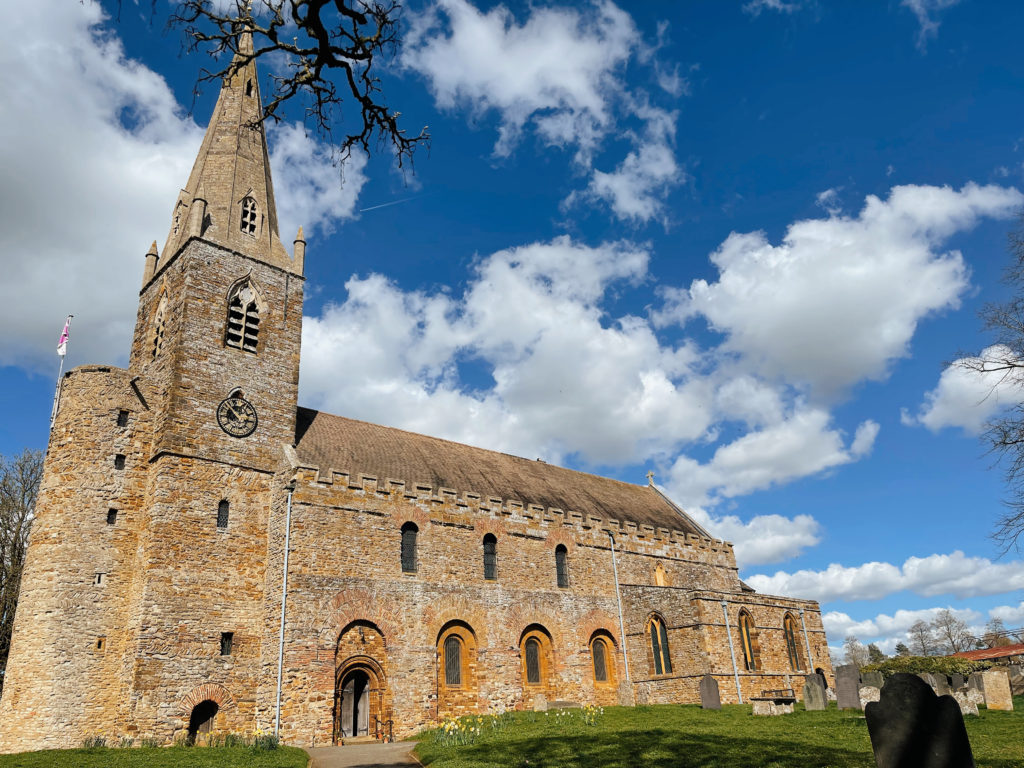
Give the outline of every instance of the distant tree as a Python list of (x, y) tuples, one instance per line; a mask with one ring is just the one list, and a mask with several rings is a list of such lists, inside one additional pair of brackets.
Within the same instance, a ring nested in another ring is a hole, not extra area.
[[(430, 138), (426, 127), (411, 137), (399, 124), (401, 113), (386, 106), (379, 74), (385, 61), (401, 46), (400, 23), (402, 4), (396, 0), (171, 0), (170, 26), (183, 30), (188, 50), (206, 50), (218, 63), (200, 73), (196, 87), (228, 78), (252, 61), (263, 60), (274, 86), (264, 105), (264, 119), (280, 120), (287, 105), (301, 105), (306, 119), (338, 149), (343, 160), (355, 146), (369, 153), (373, 148), (390, 147), (400, 167)], [(251, 31), (253, 49), (241, 45), (241, 31)], [(151, 11), (155, 15), (160, 11), (155, 0)]]
[(986, 625), (984, 633), (980, 639), (981, 647), (988, 648), (1002, 647), (1013, 644), (1013, 640), (1004, 623), (1000, 618), (992, 618)]
[(910, 648), (904, 643), (901, 641), (896, 644), (895, 649), (895, 655), (899, 657), (903, 657), (910, 656), (911, 654)]
[[(979, 313), (984, 328), (991, 333), (993, 343), (982, 356), (963, 355), (953, 364), (964, 370), (995, 379), (1000, 383), (1024, 388), (1024, 212), (1018, 226), (1009, 236), (1011, 263), (1004, 273), (1003, 281), (1010, 289), (1011, 297), (1005, 301), (986, 304)], [(1004, 550), (1019, 549), (1019, 539), (1024, 530), (1024, 401), (1001, 410), (987, 423), (981, 439), (1003, 467), (1008, 496), (1003, 500), (1007, 511), (997, 519), (993, 537), (1003, 545)]]
[(880, 649), (876, 643), (870, 643), (867, 647), (868, 656), (870, 664), (875, 664), (884, 661), (887, 657)]
[(960, 619), (947, 608), (938, 613), (931, 623), (935, 639), (941, 652), (948, 655), (968, 650), (973, 647), (975, 638), (964, 621)]
[(927, 656), (932, 655), (936, 652), (937, 643), (932, 626), (929, 623), (922, 620), (917, 620), (908, 630), (908, 640), (913, 654), (920, 656)]
[(33, 518), (33, 511), (42, 475), (43, 452), (26, 450), (11, 459), (0, 455), (0, 688), (3, 680), (2, 673), (6, 666), (28, 538)]
[(855, 664), (858, 668), (865, 666), (869, 663), (869, 656), (867, 648), (854, 636), (850, 635), (845, 639), (843, 647), (844, 653), (844, 659), (846, 664)]

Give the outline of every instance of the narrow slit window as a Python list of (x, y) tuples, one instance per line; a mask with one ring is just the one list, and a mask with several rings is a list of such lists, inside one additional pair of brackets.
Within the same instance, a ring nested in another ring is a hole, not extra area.
[(445, 673), (445, 684), (448, 686), (460, 686), (462, 682), (462, 644), (458, 636), (451, 635), (445, 640), (444, 647)]
[(252, 79), (248, 79), (246, 83), (245, 93), (247, 97), (252, 97), (253, 91)]
[(94, 583), (97, 585), (103, 584), (104, 580), (105, 574), (101, 572), (97, 572), (95, 575), (95, 579)]
[(106, 519), (106, 524), (111, 526), (116, 524), (118, 510), (114, 508), (110, 508), (107, 512)]
[(231, 655), (233, 647), (233, 632), (222, 632), (220, 638), (220, 656), (227, 656)]
[(119, 410), (117, 418), (117, 427), (126, 427), (128, 424), (129, 415), (129, 411), (125, 410)]
[(251, 236), (255, 236), (257, 232), (258, 208), (255, 198), (247, 197), (242, 201), (241, 212), (240, 230), (244, 233)]
[(225, 334), (225, 345), (253, 353), (257, 353), (260, 327), (260, 312), (255, 293), (250, 286), (245, 285), (234, 293), (228, 303), (228, 313)]
[(555, 550), (557, 586), (561, 588), (567, 588), (569, 585), (569, 580), (567, 558), (567, 550), (565, 546), (560, 544)]
[(401, 565), (403, 573), (415, 573), (417, 570), (417, 541), (418, 527), (413, 522), (406, 522), (401, 529)]
[(607, 663), (607, 650), (605, 640), (598, 638), (592, 643), (592, 649), (594, 672), (595, 682), (608, 682)]
[(106, 641), (105, 637), (102, 636), (97, 638), (96, 643), (96, 650), (101, 651), (105, 649)]
[(527, 679), (527, 684), (541, 684), (540, 656), (540, 642), (534, 637), (530, 637), (525, 644), (525, 648)]
[(497, 580), (497, 557), (496, 552), (497, 538), (492, 534), (486, 534), (483, 541), (484, 576), (485, 580)]
[(227, 500), (223, 500), (218, 503), (217, 522), (217, 529), (226, 529), (228, 526), (230, 509), (230, 505)]
[(126, 458), (124, 454), (116, 454), (114, 458), (114, 468), (120, 470), (125, 469)]

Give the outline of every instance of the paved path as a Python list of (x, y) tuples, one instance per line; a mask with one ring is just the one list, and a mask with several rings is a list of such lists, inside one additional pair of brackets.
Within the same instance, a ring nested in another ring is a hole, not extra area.
[(304, 750), (311, 756), (311, 768), (419, 768), (421, 765), (410, 753), (417, 743), (407, 742), (350, 745), (338, 747), (323, 747)]

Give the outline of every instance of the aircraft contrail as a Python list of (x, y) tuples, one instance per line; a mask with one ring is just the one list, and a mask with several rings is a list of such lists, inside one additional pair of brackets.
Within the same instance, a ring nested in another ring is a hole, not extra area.
[(361, 209), (359, 212), (365, 212), (374, 210), (395, 205), (413, 200), (423, 196), (423, 194), (411, 197), (388, 202)]

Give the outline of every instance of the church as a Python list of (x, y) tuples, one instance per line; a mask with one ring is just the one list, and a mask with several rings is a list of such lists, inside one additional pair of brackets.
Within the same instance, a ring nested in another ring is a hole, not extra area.
[(771, 689), (802, 689), (804, 674), (831, 670), (819, 605), (815, 602), (757, 593), (740, 580), (731, 543), (714, 538), (652, 484), (637, 485), (301, 407), (298, 400), (306, 245), (301, 228), (288, 250), (280, 238), (255, 64), (249, 63), (225, 81), (187, 185), (174, 203), (167, 240), (146, 252), (129, 368), (86, 364), (64, 374), (36, 511), (0, 707), (0, 752), (76, 747), (92, 735), (174, 742), (206, 734), (276, 730), (289, 745), (320, 746), (355, 738), (403, 738), (451, 716), (559, 706), (697, 702), (702, 677), (714, 676), (725, 702), (745, 701)]

